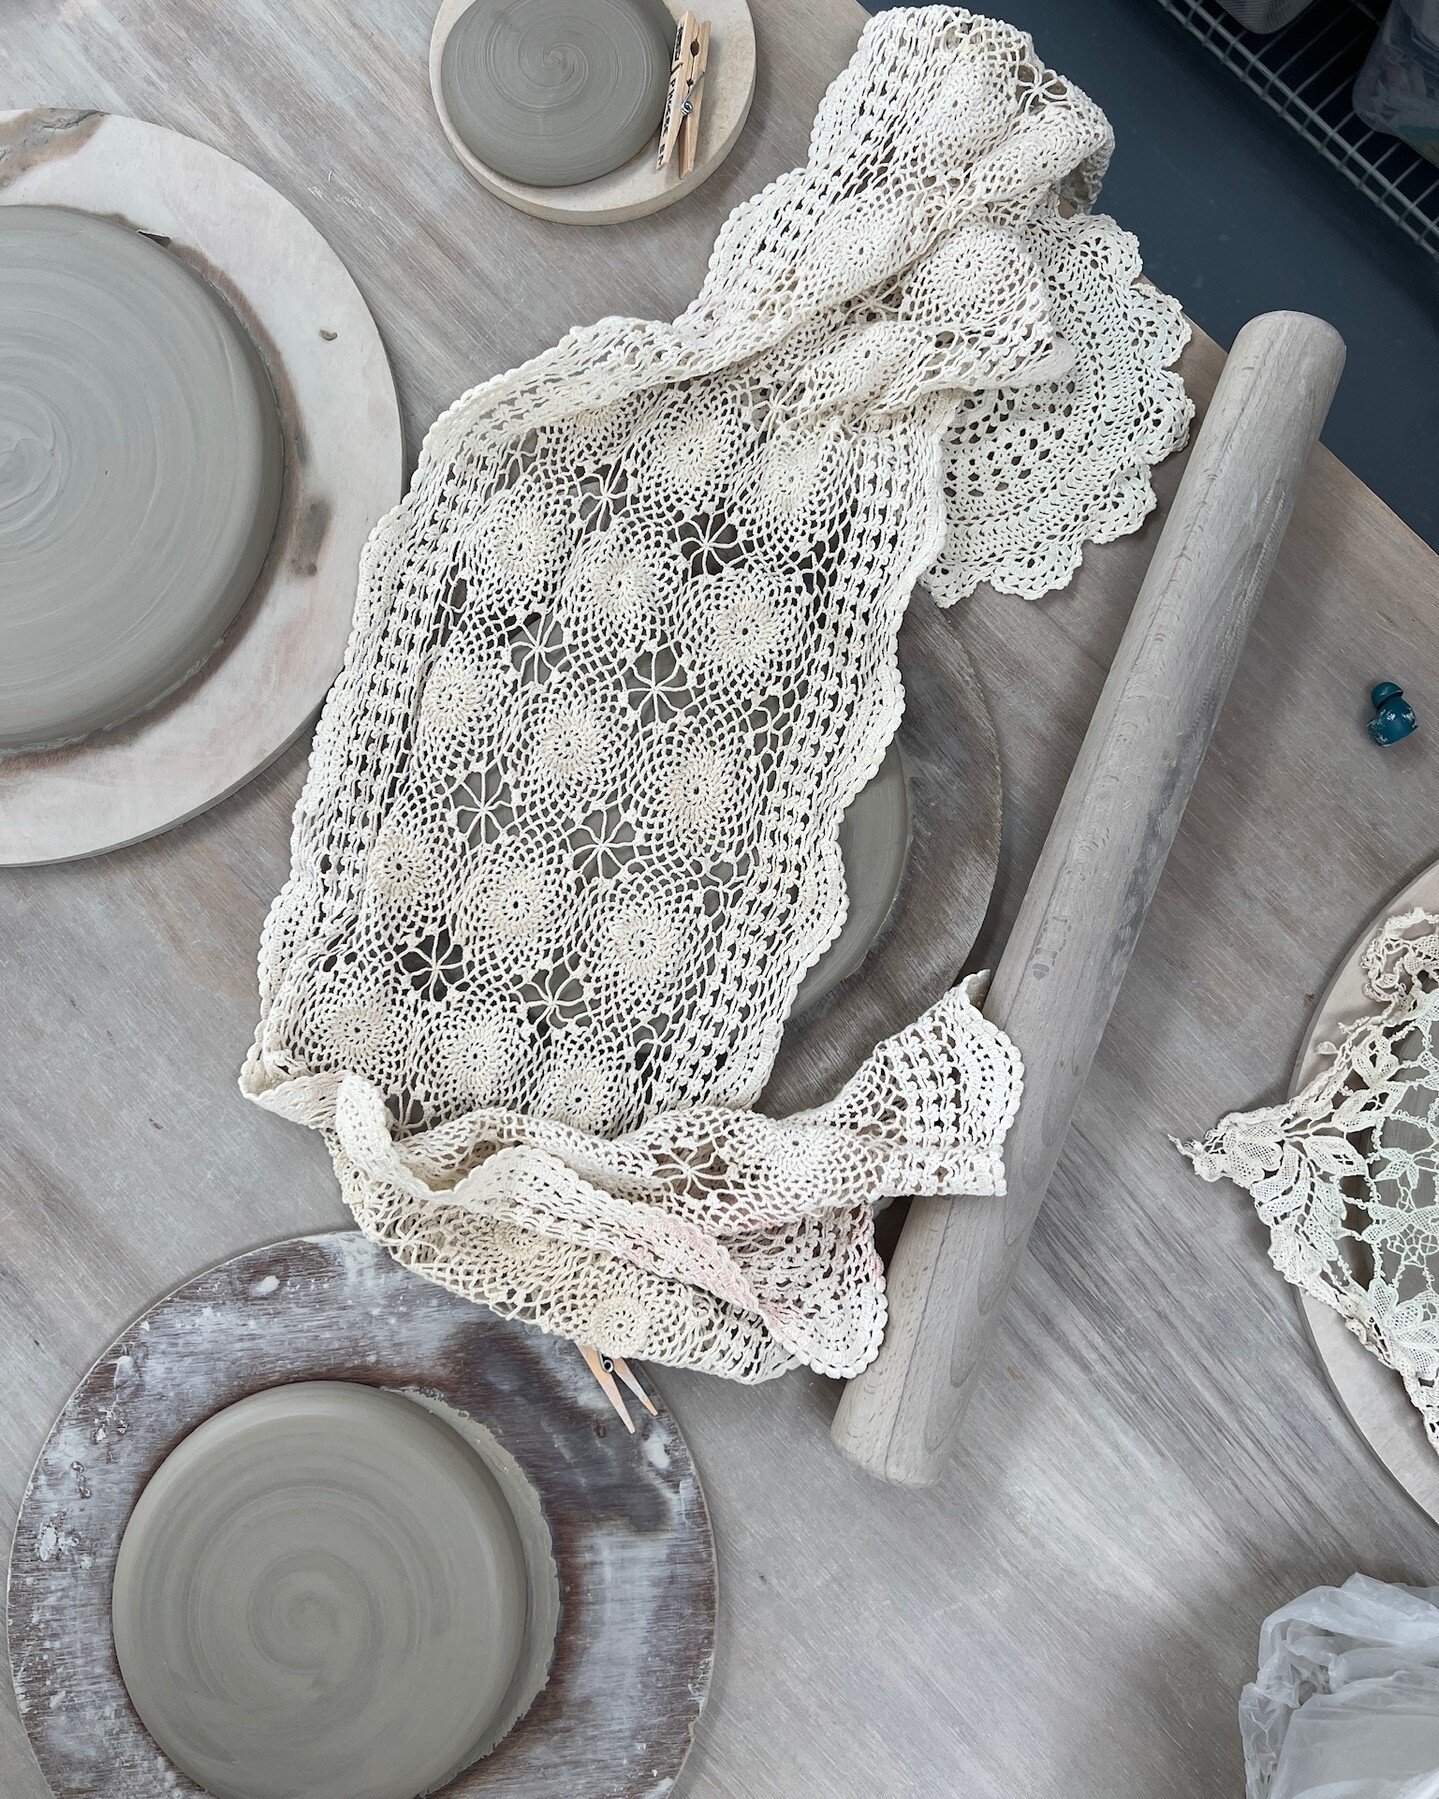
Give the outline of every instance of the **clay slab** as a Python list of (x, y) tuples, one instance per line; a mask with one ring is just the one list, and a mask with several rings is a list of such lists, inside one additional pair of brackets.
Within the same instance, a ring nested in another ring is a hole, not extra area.
[(257, 579), (215, 655), (141, 715), (71, 747), (0, 759), (0, 865), (61, 860), (117, 847), (176, 824), (224, 798), (276, 756), (308, 725), (341, 664), (352, 613), (360, 553), (373, 523), (401, 497), (403, 475), (402, 433), (393, 382), (374, 322), (347, 271), (303, 214), (258, 177), (209, 146), (152, 124), (97, 112), (39, 108), (0, 114), (0, 206), (61, 207), (103, 217), (153, 239), (219, 293), (259, 354), (282, 413), (284, 473), (277, 526)]
[(161, 699), (206, 660), (253, 587), (275, 529), (281, 496), (281, 432), (275, 397), (258, 354), (219, 294), (166, 248), (110, 220), (51, 206), (0, 207), (0, 754), (57, 747), (114, 726)]
[(657, 134), (668, 86), (673, 28), (662, 0), (586, 0), (582, 8), (569, 0), (471, 0), (448, 34), (440, 56), (440, 85), (448, 116), (461, 140), (478, 160), (505, 178), (534, 186), (563, 187), (605, 176), (634, 157)]
[[(450, 111), (445, 90), (444, 69), (446, 44), (471, 5), (487, 0), (442, 0), (431, 37), (430, 74), (432, 97), (445, 135), (466, 170), (493, 194), (522, 211), (555, 222), (585, 224), (617, 223), (642, 217), (685, 198), (719, 167), (735, 144), (747, 118), (754, 93), (756, 73), (755, 32), (746, 0), (708, 0), (699, 11), (711, 21), (712, 29), (696, 163), (690, 175), (680, 180), (676, 158), (662, 171), (655, 169), (659, 121), (639, 152), (610, 173), (568, 186), (544, 186), (515, 180), (489, 165), (470, 147)], [(665, 0), (665, 8), (674, 21), (687, 9), (681, 0)]]
[(203, 1422), (164, 1462), (141, 1494), (121, 1541), (112, 1593), (116, 1652), (129, 1695), (150, 1733), (177, 1765), (219, 1799), (408, 1799), (446, 1781), (491, 1746), (535, 1697), (551, 1655), (555, 1616), (538, 1656), (526, 1657), (532, 1560), (555, 1582), (548, 1537), (535, 1502), (529, 1557), (520, 1522), (485, 1459), (446, 1421), (403, 1395), (346, 1382), (299, 1382), (251, 1395)]

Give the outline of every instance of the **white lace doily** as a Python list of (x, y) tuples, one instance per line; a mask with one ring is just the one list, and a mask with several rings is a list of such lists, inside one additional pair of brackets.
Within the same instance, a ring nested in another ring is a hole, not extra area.
[(1107, 121), (1009, 26), (939, 7), (879, 16), (819, 110), (808, 163), (737, 209), (721, 231), (700, 296), (674, 323), (607, 318), (460, 399), (429, 432), (409, 495), (367, 546), (349, 655), (323, 716), (295, 826), (292, 878), (272, 909), (261, 953), (262, 1020), (242, 1083), (253, 1098), (324, 1131), (360, 1225), (434, 1280), (608, 1350), (760, 1379), (798, 1361), (848, 1375), (875, 1354), (884, 1313), (870, 1207), (885, 1192), (993, 1192), (1019, 1081), (1017, 1057), (959, 990), (874, 1056), (834, 1105), (779, 1125), (745, 1112), (764, 1086), (800, 979), (837, 934), (846, 912), (838, 823), (881, 760), (903, 708), (895, 638), (917, 576), (946, 604), (985, 581), (1031, 596), (1065, 583), (1085, 544), (1135, 528), (1153, 504), (1148, 468), (1181, 442), (1191, 410), (1170, 364), (1186, 336), (1177, 305), (1141, 282), (1133, 240), (1087, 208), (1111, 149)]
[(1370, 943), (1362, 958), (1365, 988), (1375, 1010), (1349, 1027), (1338, 1043), (1319, 1046), (1330, 1065), (1297, 1095), (1278, 1105), (1226, 1116), (1203, 1142), (1178, 1144), (1206, 1181), (1227, 1177), (1250, 1193), (1270, 1234), (1270, 1256), (1284, 1278), (1335, 1310), (1367, 1349), (1399, 1373), (1435, 1447), (1439, 1441), (1439, 1163), (1439, 917), (1416, 910), (1391, 919)]

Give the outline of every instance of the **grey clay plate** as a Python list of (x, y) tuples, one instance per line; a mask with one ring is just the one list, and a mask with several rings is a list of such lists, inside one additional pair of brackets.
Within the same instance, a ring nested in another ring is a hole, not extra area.
[(175, 1763), (217, 1799), (402, 1799), (440, 1785), (492, 1748), (537, 1696), (549, 1666), (558, 1611), (557, 1579), (539, 1500), (509, 1457), (509, 1495), (493, 1463), (498, 1446), (467, 1440), (455, 1424), (405, 1395), (347, 1382), (297, 1382), (248, 1396), (205, 1421), (180, 1444), (149, 1481), (126, 1527), (116, 1563), (112, 1602), (115, 1649), (129, 1695), (149, 1732)]
[(0, 754), (57, 747), (118, 724), (156, 703), (201, 665), (223, 636), (255, 583), (275, 529), (281, 498), (281, 428), (269, 377), (242, 327), (220, 296), (166, 248), (108, 219), (50, 206), (0, 206)]
[(668, 1789), (685, 1757), (708, 1688), (715, 1620), (713, 1545), (705, 1502), (684, 1440), (666, 1410), (629, 1437), (572, 1345), (496, 1315), (405, 1270), (354, 1231), (273, 1244), (220, 1265), (159, 1301), (116, 1342), (76, 1389), (44, 1446), (21, 1509), (9, 1570), (9, 1647), (19, 1709), (41, 1767), (57, 1799), (174, 1799), (208, 1792), (220, 1799), (411, 1799), (440, 1780), (448, 1799), (614, 1799)]
[(666, 99), (674, 28), (661, 0), (474, 0), (450, 30), (441, 54), (439, 77), (445, 108), (461, 141), (480, 162), (502, 176), (533, 186), (564, 187), (594, 180), (628, 163), (657, 132)]

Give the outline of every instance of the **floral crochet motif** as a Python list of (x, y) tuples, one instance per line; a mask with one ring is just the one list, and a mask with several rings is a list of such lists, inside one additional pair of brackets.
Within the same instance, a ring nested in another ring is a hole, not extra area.
[(1182, 442), (1190, 409), (1172, 363), (1186, 336), (1177, 305), (1142, 282), (1133, 240), (1089, 209), (1112, 146), (1106, 119), (1011, 27), (943, 6), (879, 16), (819, 110), (807, 163), (738, 208), (721, 230), (700, 295), (673, 323), (608, 317), (462, 397), (429, 431), (409, 494), (367, 544), (348, 659), (322, 717), (295, 825), (292, 875), (271, 911), (261, 951), (261, 1022), (242, 1085), (255, 1100), (323, 1131), (360, 1226), (434, 1281), (601, 1348), (758, 1380), (797, 1363), (852, 1374), (876, 1352), (885, 1309), (870, 1212), (885, 1194), (998, 1192), (1001, 1143), (1019, 1093), (1018, 1057), (959, 989), (873, 1056), (833, 1105), (782, 1123), (754, 1113), (801, 979), (845, 919), (840, 819), (882, 760), (903, 708), (896, 637), (917, 578), (945, 605), (987, 582), (1033, 597), (1067, 582), (1085, 544), (1135, 528), (1153, 505), (1148, 468)]
[(1226, 1116), (1203, 1142), (1178, 1144), (1206, 1181), (1227, 1177), (1249, 1192), (1270, 1234), (1270, 1259), (1288, 1281), (1333, 1308), (1367, 1349), (1400, 1374), (1436, 1448), (1439, 1443), (1439, 1218), (1439, 918), (1418, 910), (1389, 920), (1363, 955), (1364, 987), (1376, 1010), (1352, 1024), (1338, 1043), (1320, 1046), (1331, 1062), (1307, 1087), (1280, 1105)]

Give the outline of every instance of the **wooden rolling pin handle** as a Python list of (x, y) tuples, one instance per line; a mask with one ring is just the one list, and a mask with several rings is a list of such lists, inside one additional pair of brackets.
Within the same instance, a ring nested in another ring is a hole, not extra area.
[(914, 1200), (889, 1270), (890, 1321), (879, 1358), (844, 1391), (832, 1434), (843, 1453), (877, 1476), (912, 1485), (929, 1484), (940, 1469), (1044, 1194), (1211, 734), (1342, 367), (1343, 342), (1329, 325), (1303, 314), (1275, 313), (1253, 320), (1240, 332), (1219, 381), (986, 1001), (985, 1013), (1008, 1031), (1024, 1056), (1026, 1088), (1006, 1149), (1008, 1193), (1003, 1199)]

